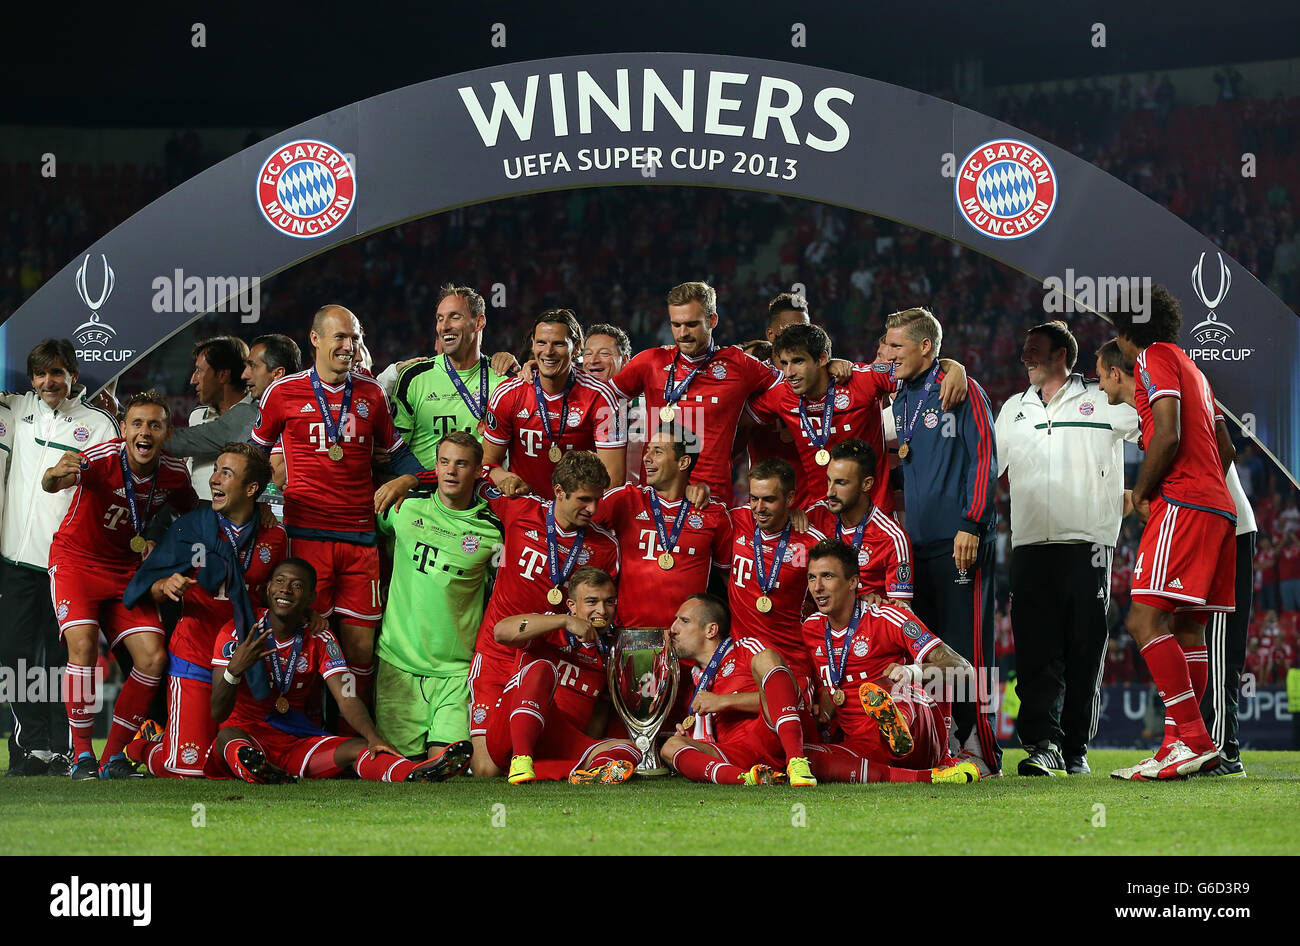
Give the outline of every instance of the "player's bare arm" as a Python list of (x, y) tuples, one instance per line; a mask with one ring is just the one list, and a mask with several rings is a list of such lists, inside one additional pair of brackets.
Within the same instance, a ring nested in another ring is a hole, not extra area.
[(758, 715), (761, 711), (760, 696), (758, 692), (727, 694), (717, 694), (703, 689), (695, 698), (691, 705), (692, 712), (699, 714), (726, 712), (736, 712), (751, 715)]
[(277, 489), (282, 492), (285, 488), (287, 483), (287, 472), (284, 459), (283, 454), (270, 453), (269, 460), (272, 470), (272, 479)]
[[(941, 642), (927, 654), (925, 662), (919, 665), (921, 671), (937, 670), (969, 674), (972, 666), (966, 659), (945, 644)], [(901, 682), (909, 680), (912, 675), (907, 667), (892, 662), (885, 670), (885, 674), (892, 682)]]
[(365, 705), (355, 694), (355, 684), (350, 673), (336, 674), (326, 678), (326, 683), (338, 706), (339, 712), (365, 742), (372, 753), (386, 752), (396, 756), (401, 756), (400, 752), (387, 743), (379, 734)]
[(527, 642), (557, 630), (566, 630), (586, 644), (596, 641), (597, 632), (594, 626), (585, 620), (569, 615), (543, 615), (531, 614), (510, 616), (498, 621), (493, 630), (495, 640), (504, 645), (519, 648), (525, 647)]
[(151, 585), (150, 592), (152, 599), (157, 603), (168, 600), (179, 602), (187, 591), (196, 584), (196, 580), (179, 573), (175, 573), (165, 578), (159, 579)]
[(483, 443), (484, 452), (483, 459), (484, 465), (489, 468), (489, 478), (495, 487), (507, 496), (525, 495), (531, 491), (526, 482), (518, 476), (505, 469), (502, 465), (506, 457), (506, 446), (485, 439)]
[(53, 466), (47, 469), (43, 475), (41, 483), (43, 490), (48, 493), (54, 493), (74, 485), (82, 460), (81, 455), (74, 451), (66, 451)]
[(612, 448), (597, 448), (596, 453), (609, 474), (610, 478), (610, 487), (614, 488), (626, 484), (626, 445)]
[(255, 627), (237, 647), (223, 673), (214, 673), (212, 680), (211, 712), (214, 720), (219, 723), (228, 718), (235, 705), (240, 679), (245, 672), (273, 651), (267, 640), (273, 632), (269, 622), (263, 627)]
[(1159, 483), (1163, 480), (1178, 450), (1181, 435), (1180, 400), (1174, 397), (1162, 397), (1151, 404), (1153, 426), (1152, 435), (1146, 447), (1146, 454), (1132, 491), (1132, 503), (1141, 512), (1146, 508)]

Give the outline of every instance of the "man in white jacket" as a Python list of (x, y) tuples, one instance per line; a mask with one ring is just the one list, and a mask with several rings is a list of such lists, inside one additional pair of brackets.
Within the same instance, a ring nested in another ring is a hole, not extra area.
[(78, 383), (78, 363), (71, 340), (46, 338), (28, 355), (27, 372), (33, 390), (25, 394), (0, 394), (0, 402), (10, 413), (0, 412), (0, 419), (13, 430), (3, 522), (0, 532), (0, 614), (0, 664), (18, 680), (26, 680), (19, 667), (42, 667), (45, 675), (44, 700), (19, 699), (10, 703), (14, 725), (9, 747), (10, 775), (68, 774), (68, 730), (65, 708), (53, 672), (67, 663), (51, 601), (47, 571), (49, 546), (72, 501), (72, 491), (50, 494), (41, 489), (41, 475), (68, 450), (80, 451), (118, 436), (118, 420), (86, 399), (86, 389)]

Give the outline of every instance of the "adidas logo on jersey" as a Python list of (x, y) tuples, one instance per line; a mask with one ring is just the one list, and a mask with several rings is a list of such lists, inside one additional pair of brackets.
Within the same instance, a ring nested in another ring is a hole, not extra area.
[(34, 423), (34, 414), (29, 414), (22, 418), (21, 421), (28, 424)]
[(526, 533), (526, 537), (533, 540), (537, 541), (541, 540), (540, 539), (539, 533), (535, 530), (530, 529)]
[(526, 408), (521, 408), (519, 412), (515, 415), (517, 419), (527, 419), (530, 415), (530, 411)]
[(650, 517), (645, 511), (641, 511), (636, 517), (637, 520), (644, 520), (649, 521)]
[(1013, 422), (1022, 420), (1026, 417), (1022, 412), (1018, 413)]
[(412, 523), (412, 527), (417, 528), (423, 528), (424, 524), (422, 518), (416, 518)]
[(1178, 578), (1176, 578), (1168, 584), (1168, 588), (1182, 590), (1183, 586), (1181, 582)]
[(305, 403), (300, 410), (300, 413), (310, 413), (316, 411), (316, 406), (311, 403)]

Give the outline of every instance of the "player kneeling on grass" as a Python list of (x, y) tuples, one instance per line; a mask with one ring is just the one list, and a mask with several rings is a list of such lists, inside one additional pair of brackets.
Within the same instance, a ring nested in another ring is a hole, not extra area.
[(524, 614), (505, 617), (494, 626), (495, 641), (520, 651), (515, 671), (487, 721), (486, 746), (494, 764), (505, 770), (511, 785), (543, 779), (566, 779), (573, 784), (617, 784), (628, 780), (642, 756), (631, 741), (599, 739), (590, 734), (605, 732), (609, 703), (599, 700), (606, 685), (605, 662), (609, 645), (601, 631), (613, 622), (617, 598), (611, 575), (591, 565), (576, 569), (569, 582), (568, 614)]
[[(456, 743), (435, 758), (416, 763), (405, 759), (381, 738), (360, 699), (338, 642), (328, 630), (314, 631), (307, 626), (307, 613), (315, 597), (316, 574), (309, 562), (290, 557), (278, 564), (266, 586), (267, 608), (241, 642), (232, 620), (217, 637), (212, 660), (212, 716), (222, 727), (218, 733), (213, 752), (235, 776), (251, 783), (277, 783), (302, 778), (331, 778), (350, 767), (363, 779), (377, 781), (439, 781), (465, 769), (472, 749), (468, 741)], [(341, 715), (361, 737), (330, 736), (315, 727), (302, 712), (311, 689), (307, 684), (316, 673), (323, 678), (339, 707)], [(259, 697), (243, 675), (264, 661), (271, 680), (269, 692)]]
[[(808, 586), (819, 613), (803, 621), (803, 634), (817, 671), (818, 724), (826, 727), (836, 723), (843, 734), (842, 745), (808, 747), (816, 774), (843, 781), (975, 782), (980, 776), (973, 762), (955, 763), (948, 753), (945, 710), (918, 685), (923, 677), (946, 679), (945, 674), (969, 676), (970, 664), (926, 629), (913, 614), (889, 606), (870, 604), (858, 598), (859, 569), (856, 549), (839, 540), (823, 540), (809, 552)], [(862, 757), (856, 762), (844, 755), (843, 749)]]
[(675, 770), (693, 781), (751, 785), (788, 781), (795, 786), (813, 786), (817, 784), (806, 757), (799, 697), (793, 675), (779, 653), (751, 637), (731, 638), (728, 609), (718, 598), (705, 594), (694, 594), (679, 607), (670, 632), (679, 657), (695, 661), (692, 670), (695, 687), (689, 714), (663, 746), (660, 757)]

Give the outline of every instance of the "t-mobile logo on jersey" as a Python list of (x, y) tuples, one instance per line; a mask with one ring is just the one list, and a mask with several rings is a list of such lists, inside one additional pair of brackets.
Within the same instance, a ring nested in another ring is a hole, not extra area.
[[(746, 579), (754, 575), (754, 564), (752, 559), (737, 555), (733, 556), (732, 575), (736, 587), (746, 587)], [(780, 588), (780, 583), (778, 579), (770, 586), (769, 591)], [(771, 569), (771, 563), (767, 562), (768, 568)]]
[(149, 926), (151, 919), (152, 883), (82, 883), (75, 874), (68, 883), (53, 884), (50, 890), (51, 897), (50, 914), (54, 917), (130, 917), (135, 927)]
[(517, 565), (521, 570), (521, 577), (533, 582), (536, 575), (540, 575), (547, 559), (546, 553), (526, 547), (522, 549)]
[(543, 441), (543, 434), (540, 430), (528, 429), (521, 429), (519, 432), (520, 441), (526, 454), (530, 457), (534, 457), (538, 456), (538, 451)]

